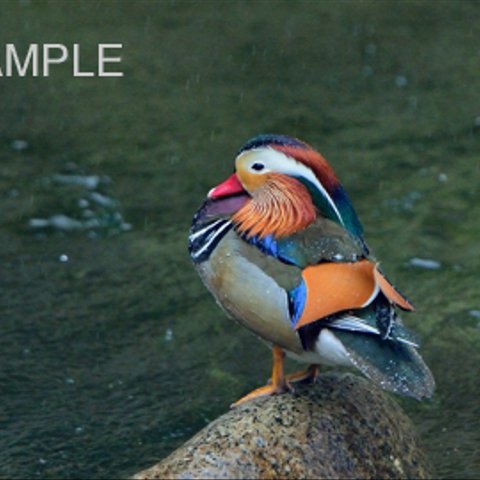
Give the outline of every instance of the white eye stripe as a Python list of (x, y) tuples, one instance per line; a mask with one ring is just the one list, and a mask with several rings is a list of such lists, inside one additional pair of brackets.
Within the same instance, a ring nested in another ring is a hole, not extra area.
[(328, 202), (341, 224), (345, 225), (342, 217), (333, 200), (321, 183), (310, 168), (290, 157), (270, 147), (264, 147), (262, 148), (249, 150), (239, 155), (237, 160), (244, 155), (252, 155), (252, 161), (250, 169), (254, 163), (262, 162), (265, 166), (261, 173), (267, 173), (273, 171), (291, 176), (302, 177), (314, 185), (321, 194)]

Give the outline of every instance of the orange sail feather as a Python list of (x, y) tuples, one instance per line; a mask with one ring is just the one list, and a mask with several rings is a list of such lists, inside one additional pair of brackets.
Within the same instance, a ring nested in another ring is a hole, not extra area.
[(325, 263), (305, 268), (302, 274), (306, 287), (306, 299), (304, 309), (296, 325), (296, 329), (332, 314), (345, 310), (364, 307), (377, 289), (373, 272), (375, 265), (367, 260), (352, 263)]

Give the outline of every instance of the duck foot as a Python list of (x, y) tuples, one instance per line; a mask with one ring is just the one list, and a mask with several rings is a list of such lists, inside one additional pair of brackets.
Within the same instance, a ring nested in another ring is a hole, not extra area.
[(314, 383), (319, 374), (319, 365), (315, 364), (311, 364), (309, 367), (303, 370), (295, 372), (286, 376), (286, 381), (289, 383)]
[(271, 383), (262, 387), (258, 388), (254, 390), (231, 405), (232, 408), (257, 398), (293, 391), (293, 389), (287, 380), (284, 374), (284, 353), (279, 346), (274, 345), (273, 350), (273, 365)]

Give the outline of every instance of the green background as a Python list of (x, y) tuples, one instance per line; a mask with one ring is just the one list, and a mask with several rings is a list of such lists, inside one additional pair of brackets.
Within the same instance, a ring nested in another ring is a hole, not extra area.
[[(270, 353), (259, 340), (224, 316), (197, 277), (187, 255), (187, 234), (191, 218), (208, 190), (230, 174), (237, 149), (257, 133), (274, 132), (298, 136), (319, 149), (334, 167), (360, 215), (370, 247), (382, 262), (382, 269), (417, 305), (417, 313), (404, 319), (422, 338), (422, 353), (437, 379), (437, 393), (430, 402), (397, 399), (413, 419), (438, 475), (443, 478), (477, 478), (480, 474), (480, 379), (480, 302), (478, 273), (480, 266), (480, 3), (476, 1), (318, 1), (314, 2), (260, 1), (61, 2), (3, 0), (0, 5), (0, 67), (4, 66), (3, 45), (13, 42), (21, 52), (31, 43), (80, 43), (84, 69), (95, 67), (97, 43), (122, 43), (122, 78), (73, 78), (71, 65), (52, 67), (50, 78), (0, 78), (0, 283), (1, 322), (0, 327), (0, 476), (12, 478), (123, 478), (156, 462), (221, 413), (238, 397), (264, 382), (270, 371)], [(29, 229), (29, 220), (59, 214), (78, 215), (77, 200), (87, 193), (80, 187), (55, 184), (52, 175), (73, 171), (78, 174), (103, 175), (112, 179), (101, 191), (122, 203), (118, 208), (133, 230), (117, 235), (113, 229), (67, 233)], [(432, 270), (412, 267), (408, 262), (415, 257), (437, 260), (442, 268)]]

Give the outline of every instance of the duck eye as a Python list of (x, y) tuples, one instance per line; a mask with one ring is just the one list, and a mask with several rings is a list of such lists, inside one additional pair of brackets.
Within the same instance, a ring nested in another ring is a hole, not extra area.
[(260, 163), (254, 163), (251, 167), (252, 169), (256, 171), (260, 171), (264, 169), (264, 164)]

